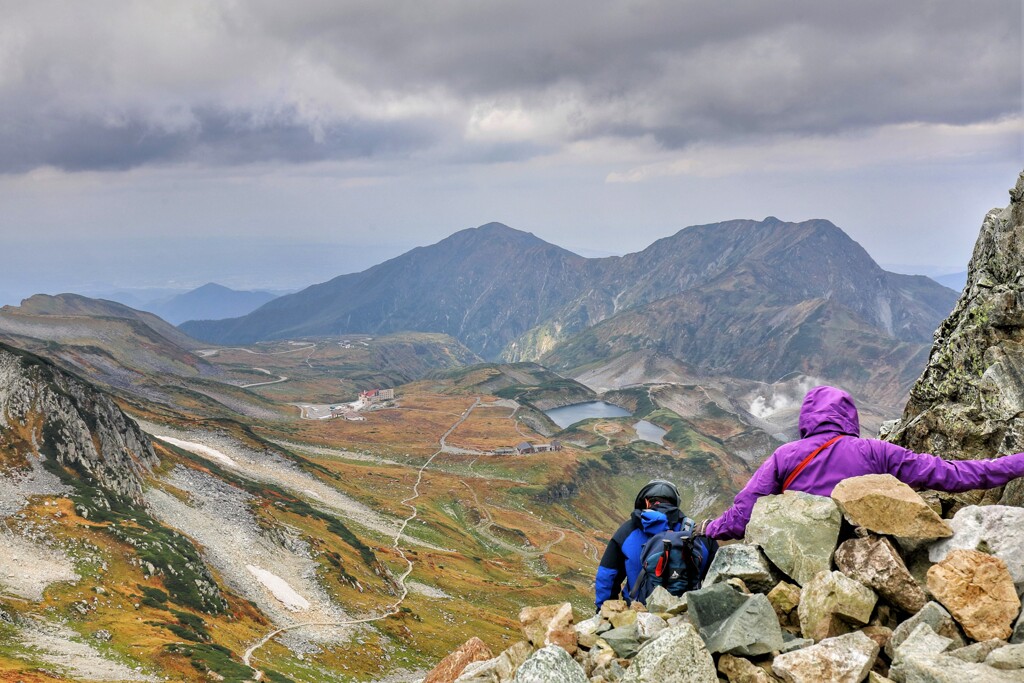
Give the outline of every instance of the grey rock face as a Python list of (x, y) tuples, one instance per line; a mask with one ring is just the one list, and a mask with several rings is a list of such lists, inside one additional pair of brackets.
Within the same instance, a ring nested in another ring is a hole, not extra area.
[(660, 636), (645, 646), (633, 661), (620, 683), (647, 683), (652, 680), (662, 683), (717, 683), (718, 679), (714, 661), (697, 631), (689, 623), (665, 630)]
[(788, 491), (781, 496), (766, 496), (758, 499), (753, 508), (751, 519), (746, 529), (746, 543), (758, 545), (773, 563), (802, 586), (820, 572), (830, 570), (832, 557), (837, 544), (841, 520), (840, 511), (831, 498), (816, 496), (800, 492)]
[(555, 645), (549, 645), (537, 651), (519, 667), (513, 679), (514, 683), (588, 683), (588, 679), (584, 670), (564, 649)]
[(704, 580), (704, 585), (709, 586), (735, 577), (741, 579), (751, 591), (765, 593), (771, 590), (778, 582), (762, 552), (755, 545), (733, 544), (719, 548)]
[(142, 476), (156, 465), (157, 458), (149, 441), (136, 424), (120, 410), (110, 397), (68, 373), (37, 357), (0, 344), (0, 438), (8, 438), (16, 427), (31, 430), (31, 441), (41, 454), (75, 471), (84, 479), (111, 493), (142, 504)]
[(613, 629), (603, 633), (600, 636), (615, 652), (617, 656), (625, 658), (630, 658), (636, 655), (640, 646), (640, 639), (638, 629), (635, 623), (634, 624)]
[[(1004, 209), (993, 209), (985, 217), (968, 270), (968, 282), (953, 312), (938, 329), (927, 367), (913, 389), (899, 425), (888, 438), (894, 442), (918, 452), (932, 453), (950, 459), (990, 458), (995, 455), (1024, 451), (1024, 418), (1019, 407), (1024, 404), (1024, 172), (1010, 192), (1012, 202)], [(1000, 503), (1019, 506), (1024, 504), (1024, 480), (1018, 479), (1005, 487)]]
[(1024, 670), (1024, 644), (1014, 644), (993, 650), (986, 658), (984, 663), (997, 669), (1010, 670)]
[(980, 549), (1003, 560), (1006, 564), (1018, 593), (1024, 592), (1024, 508), (996, 505), (968, 506), (958, 511), (950, 523), (954, 531), (954, 536), (936, 543), (929, 548), (929, 560), (934, 563), (943, 561), (951, 551), (957, 549)]
[(724, 584), (715, 585), (689, 593), (689, 615), (711, 652), (750, 656), (764, 654), (781, 649), (783, 645), (782, 631), (772, 605), (763, 594), (745, 595)]
[(822, 572), (806, 585), (802, 592), (798, 611), (803, 636), (818, 641), (852, 631), (855, 627), (867, 624), (877, 601), (877, 596), (871, 589), (837, 571)]
[(648, 598), (646, 604), (647, 609), (652, 613), (659, 614), (678, 614), (686, 610), (688, 605), (687, 600), (687, 593), (680, 596), (674, 596), (670, 593), (662, 586), (657, 586)]
[(933, 601), (928, 603), (916, 614), (906, 621), (897, 626), (885, 649), (887, 655), (892, 658), (900, 644), (909, 637), (914, 630), (922, 623), (926, 624), (937, 634), (951, 639), (953, 648), (959, 648), (964, 646), (964, 641), (959, 629), (948, 611), (938, 603)]

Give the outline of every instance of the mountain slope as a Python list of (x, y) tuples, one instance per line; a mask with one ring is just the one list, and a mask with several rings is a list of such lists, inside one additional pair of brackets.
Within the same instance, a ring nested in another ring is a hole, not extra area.
[(400, 331), (426, 331), (450, 334), (484, 357), (496, 357), (508, 341), (536, 325), (571, 299), (583, 287), (586, 259), (525, 233), (494, 223), (459, 232), (434, 245), (419, 248), (360, 273), (345, 275), (270, 302), (248, 316), (224, 321), (194, 321), (183, 324), (180, 329), (197, 338), (217, 343), (246, 343), (266, 339), (354, 333), (377, 334)]
[(198, 288), (176, 296), (165, 302), (151, 305), (147, 309), (174, 325), (190, 320), (215, 320), (242, 316), (249, 313), (277, 297), (267, 292), (257, 291), (240, 291), (231, 289), (215, 283), (209, 283)]

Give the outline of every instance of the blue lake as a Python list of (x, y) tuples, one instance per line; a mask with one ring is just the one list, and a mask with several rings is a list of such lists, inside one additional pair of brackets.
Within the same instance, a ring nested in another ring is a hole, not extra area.
[(631, 412), (618, 406), (602, 401), (594, 401), (559, 407), (544, 412), (556, 425), (563, 429), (583, 420), (594, 418), (613, 418), (630, 416)]
[(660, 445), (664, 445), (663, 437), (667, 434), (667, 430), (661, 428), (645, 420), (640, 420), (634, 425), (637, 435), (640, 440), (652, 442)]

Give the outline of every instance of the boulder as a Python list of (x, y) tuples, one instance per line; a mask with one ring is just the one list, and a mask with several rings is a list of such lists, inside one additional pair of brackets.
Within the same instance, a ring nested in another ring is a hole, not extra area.
[(956, 513), (950, 523), (954, 533), (951, 537), (929, 547), (929, 559), (934, 563), (942, 562), (953, 549), (965, 549), (978, 550), (998, 557), (1006, 563), (1018, 593), (1024, 592), (1024, 508), (994, 505), (964, 507)]
[(726, 654), (721, 656), (718, 663), (718, 672), (727, 678), (730, 683), (773, 683), (772, 678), (767, 672), (745, 659)]
[(944, 538), (952, 535), (952, 529), (913, 489), (890, 474), (870, 474), (846, 479), (837, 484), (832, 493), (832, 498), (840, 508), (844, 516), (851, 525), (865, 528), (876, 533), (915, 539), (927, 539)]
[(966, 662), (947, 653), (952, 641), (936, 634), (926, 623), (917, 626), (912, 634), (898, 647), (889, 672), (890, 677), (898, 683), (1020, 683), (1019, 672), (1005, 672), (986, 665)]
[(967, 635), (976, 642), (992, 638), (1007, 639), (1011, 636), (1013, 623), (1021, 611), (1021, 604), (1005, 562), (995, 557), (973, 550), (958, 550), (951, 551), (943, 561), (933, 566), (928, 572), (927, 581), (928, 589), (962, 627)]
[[(1024, 670), (1024, 644), (1013, 644), (993, 650), (986, 658), (984, 662), (987, 665), (997, 669), (1006, 670), (1014, 670), (1019, 671)], [(1020, 677), (1024, 680), (1024, 674)]]
[(423, 683), (451, 683), (459, 677), (470, 663), (480, 662), (492, 659), (494, 655), (486, 645), (477, 637), (473, 637), (446, 657), (423, 679)]
[(703, 582), (704, 586), (727, 581), (731, 578), (740, 578), (752, 592), (768, 593), (778, 581), (758, 546), (742, 544), (732, 544), (719, 548)]
[(513, 683), (589, 683), (588, 678), (581, 665), (574, 660), (564, 649), (556, 645), (549, 645), (538, 650), (518, 668), (513, 679)]
[(528, 607), (521, 610), (519, 618), (523, 632), (529, 642), (536, 648), (542, 648), (552, 644), (560, 646), (567, 651), (570, 655), (575, 654), (577, 647), (577, 639), (576, 632), (573, 628), (573, 613), (571, 604), (567, 602), (561, 604), (536, 607)]
[(798, 612), (801, 591), (799, 587), (785, 582), (780, 582), (766, 595), (772, 605), (783, 629), (794, 634), (801, 634)]
[(926, 624), (937, 634), (950, 639), (954, 648), (964, 647), (964, 641), (957, 626), (949, 612), (939, 604), (935, 602), (929, 602), (917, 613), (909, 619), (897, 626), (885, 648), (886, 653), (890, 659), (894, 657), (896, 648), (921, 624)]
[(772, 671), (788, 683), (819, 683), (826, 681), (833, 683), (858, 683), (864, 679), (875, 663), (879, 650), (875, 642), (859, 631), (848, 634), (826, 639), (815, 645), (777, 656), (772, 663)]
[(718, 683), (715, 664), (702, 639), (695, 629), (689, 623), (665, 630), (660, 636), (645, 646), (633, 661), (620, 683), (647, 683), (652, 680), (661, 683)]
[(662, 618), (655, 614), (647, 613), (642, 613), (638, 615), (636, 623), (638, 634), (641, 642), (654, 638), (668, 626), (667, 622)]
[(775, 565), (802, 586), (820, 572), (831, 568), (831, 559), (837, 543), (841, 520), (839, 509), (830, 498), (792, 491), (788, 491), (781, 495), (761, 497), (756, 501), (746, 531), (746, 543), (758, 545)]
[(602, 605), (599, 611), (600, 616), (609, 621), (610, 621), (614, 615), (629, 610), (629, 605), (623, 600), (607, 600)]
[(950, 651), (949, 654), (963, 661), (973, 663), (984, 663), (989, 654), (995, 650), (1006, 646), (1007, 642), (997, 639), (992, 639), (976, 643)]
[(513, 678), (516, 671), (533, 653), (532, 647), (527, 642), (518, 642), (494, 658), (486, 661), (470, 663), (454, 683), (509, 683)]
[(602, 627), (607, 624), (599, 614), (574, 625), (573, 629), (576, 631), (578, 644), (580, 646), (589, 648), (593, 646), (596, 641), (597, 636)]
[(1014, 628), (1013, 633), (1010, 639), (1010, 643), (1017, 644), (1024, 643), (1024, 611), (1018, 618)]
[(820, 573), (803, 588), (798, 612), (803, 636), (817, 641), (851, 632), (855, 626), (866, 625), (869, 621), (877, 600), (876, 594), (870, 589), (837, 571)]
[(898, 552), (887, 539), (875, 536), (848, 540), (840, 545), (835, 554), (835, 563), (838, 569), (849, 577), (874, 590), (883, 598), (908, 613), (916, 613), (927, 603), (927, 595), (911, 575)]
[(612, 648), (618, 657), (627, 658), (631, 658), (635, 656), (640, 647), (640, 636), (635, 622), (630, 625), (612, 629), (601, 634), (600, 638)]
[(764, 654), (780, 649), (783, 644), (782, 630), (771, 604), (763, 594), (743, 594), (726, 584), (717, 584), (689, 593), (689, 616), (712, 653), (727, 653), (750, 656)]
[(678, 596), (674, 596), (670, 593), (662, 586), (657, 586), (648, 598), (646, 602), (646, 606), (649, 612), (657, 614), (663, 614), (676, 615), (687, 610), (687, 595)]
[(628, 610), (628, 611), (616, 614), (613, 615), (610, 621), (613, 628), (617, 628), (628, 627), (636, 624), (639, 612)]

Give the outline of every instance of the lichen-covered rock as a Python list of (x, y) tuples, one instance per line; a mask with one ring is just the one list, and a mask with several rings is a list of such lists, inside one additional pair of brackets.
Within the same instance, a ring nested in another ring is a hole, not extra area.
[(486, 661), (493, 658), (493, 654), (487, 646), (477, 637), (473, 637), (446, 657), (424, 678), (423, 683), (453, 683), (464, 671), (470, 663)]
[(798, 586), (784, 582), (780, 582), (766, 595), (773, 606), (782, 628), (790, 633), (795, 634), (801, 633), (798, 612), (801, 590)]
[(999, 558), (1005, 562), (1019, 594), (1024, 591), (1024, 508), (995, 505), (981, 506), (967, 506), (957, 512), (949, 524), (954, 532), (953, 536), (929, 547), (929, 560), (934, 563), (940, 562), (954, 549), (980, 550)]
[(764, 594), (743, 594), (726, 584), (716, 584), (689, 593), (689, 616), (712, 653), (726, 653), (750, 656), (764, 654), (780, 649), (783, 644), (782, 632), (773, 608)]
[(858, 683), (864, 679), (874, 664), (879, 651), (876, 643), (862, 633), (855, 632), (848, 634), (826, 639), (815, 645), (775, 657), (772, 666), (773, 672), (788, 683), (819, 683), (826, 681), (833, 683)]
[(757, 546), (737, 543), (720, 547), (716, 554), (703, 583), (704, 586), (726, 581), (731, 578), (740, 578), (751, 591), (766, 593), (778, 582), (764, 556)]
[(556, 645), (549, 645), (537, 651), (518, 668), (513, 679), (513, 683), (589, 683), (583, 668), (562, 648)]
[(662, 683), (717, 683), (718, 679), (714, 661), (697, 631), (689, 623), (668, 629), (644, 647), (630, 665), (620, 683), (647, 683), (651, 681)]
[(915, 539), (931, 539), (948, 537), (953, 533), (949, 526), (913, 489), (890, 474), (871, 474), (846, 479), (837, 484), (832, 493), (832, 497), (850, 524), (876, 533)]
[(765, 496), (758, 499), (754, 506), (746, 531), (746, 543), (758, 545), (775, 565), (802, 586), (820, 572), (831, 568), (832, 555), (837, 544), (841, 520), (839, 509), (830, 498), (792, 491), (788, 491), (778, 496)]
[(837, 571), (820, 573), (803, 588), (798, 610), (803, 636), (817, 641), (851, 632), (855, 627), (868, 624), (878, 596), (869, 588)]
[(1021, 603), (1016, 593), (1013, 582), (1005, 563), (996, 557), (972, 550), (954, 550), (942, 561), (928, 570), (928, 589), (962, 627), (967, 635), (974, 640), (980, 641), (992, 638), (1007, 639), (1012, 633), (1012, 626), (1021, 611)]
[(964, 641), (955, 622), (949, 612), (937, 602), (932, 601), (928, 603), (916, 614), (896, 627), (888, 643), (885, 647), (885, 652), (890, 658), (894, 657), (896, 648), (921, 624), (926, 624), (936, 633), (951, 640), (953, 648), (959, 648), (964, 646)]
[(838, 547), (834, 557), (837, 568), (849, 577), (876, 591), (880, 596), (906, 612), (916, 613), (927, 603), (927, 596), (911, 575), (898, 552), (887, 539), (879, 537), (849, 539)]
[[(1010, 192), (1011, 203), (1004, 209), (994, 209), (985, 216), (968, 270), (968, 282), (953, 312), (938, 329), (925, 371), (912, 390), (901, 421), (888, 439), (917, 452), (934, 454), (950, 459), (973, 459), (1024, 451), (1024, 344), (1024, 172)], [(1006, 486), (999, 502), (1009, 505), (1024, 505), (1024, 480), (1018, 479)]]
[(566, 602), (561, 604), (522, 608), (519, 618), (523, 632), (527, 640), (537, 649), (552, 644), (561, 646), (571, 655), (575, 653), (577, 648), (577, 639), (576, 632), (573, 628), (573, 613), (571, 603)]

